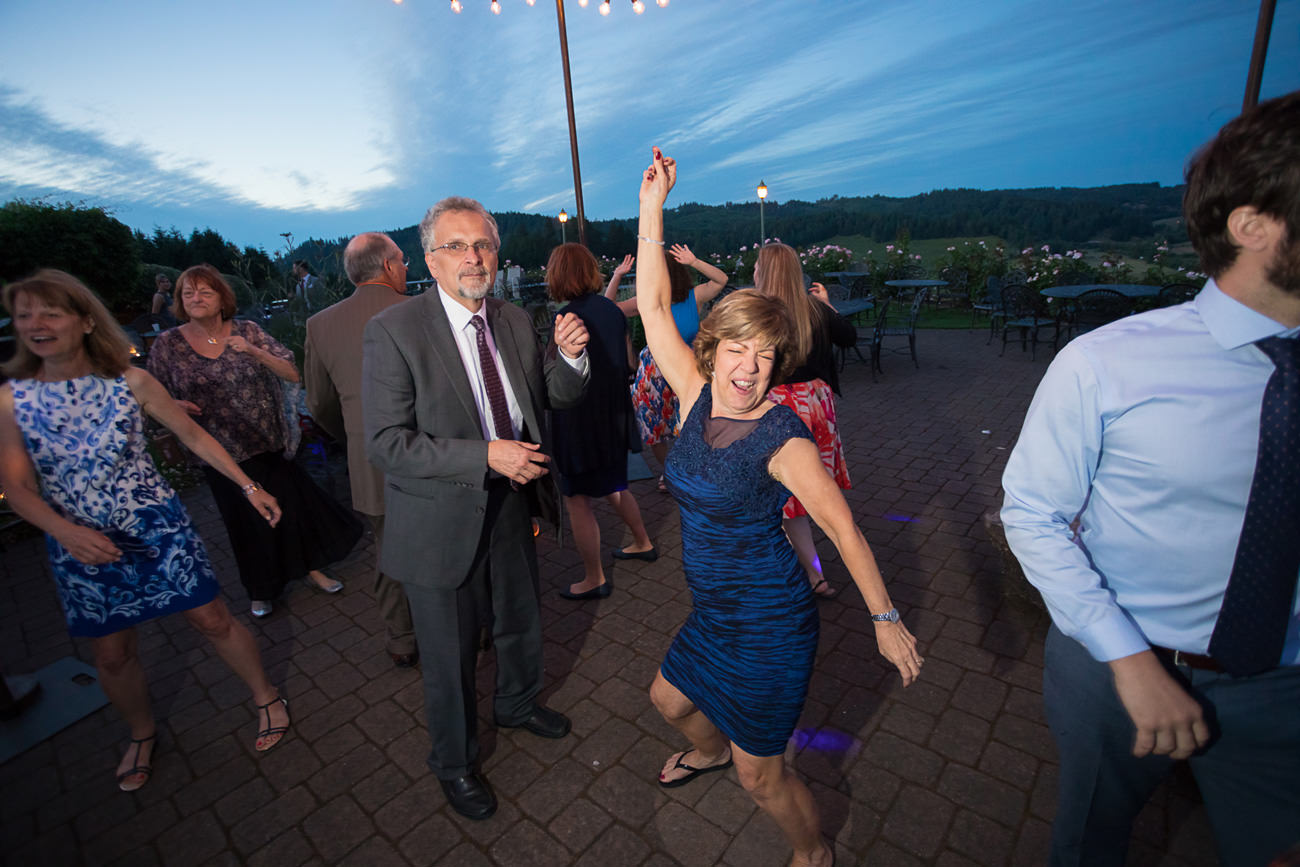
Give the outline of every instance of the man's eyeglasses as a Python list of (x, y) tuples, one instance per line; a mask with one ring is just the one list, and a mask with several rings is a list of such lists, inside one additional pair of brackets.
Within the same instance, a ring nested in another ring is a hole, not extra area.
[[(400, 259), (400, 263), (403, 268), (409, 268), (411, 260), (409, 256), (404, 256)], [(392, 258), (386, 261), (394, 261)]]
[(478, 254), (483, 255), (495, 252), (497, 248), (496, 244), (491, 241), (482, 240), (477, 241), (472, 244), (467, 244), (463, 242), (451, 242), (432, 248), (430, 252), (435, 252), (441, 250), (445, 250), (455, 255), (463, 255), (472, 247)]

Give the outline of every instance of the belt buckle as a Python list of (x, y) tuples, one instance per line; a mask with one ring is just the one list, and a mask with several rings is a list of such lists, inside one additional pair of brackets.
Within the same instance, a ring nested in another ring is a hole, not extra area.
[(1173, 649), (1173, 664), (1176, 666), (1186, 666), (1191, 668), (1191, 664), (1183, 658), (1183, 652), (1177, 649)]

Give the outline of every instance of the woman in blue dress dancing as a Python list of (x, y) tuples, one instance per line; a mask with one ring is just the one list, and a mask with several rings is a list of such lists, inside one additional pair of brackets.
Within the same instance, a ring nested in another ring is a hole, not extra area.
[(786, 769), (783, 754), (805, 702), (818, 639), (818, 616), (811, 587), (782, 528), (782, 506), (792, 493), (833, 542), (872, 613), (879, 650), (899, 669), (905, 687), (916, 679), (923, 663), (914, 638), (899, 619), (873, 557), (804, 423), (791, 409), (767, 401), (768, 390), (795, 364), (793, 324), (780, 302), (751, 291), (739, 291), (718, 304), (700, 328), (693, 350), (682, 341), (672, 320), (669, 282), (663, 252), (663, 204), (676, 179), (676, 164), (655, 148), (640, 188), (637, 299), (650, 350), (679, 401), (685, 423), (667, 463), (666, 482), (680, 504), (683, 562), (695, 606), (670, 648), (651, 688), (651, 699), (667, 721), (689, 739), (692, 748), (669, 757), (659, 778), (663, 787), (681, 786), (700, 775), (735, 765), (741, 784), (779, 826), (794, 850), (791, 865), (830, 865), (834, 851), (823, 841), (816, 807), (808, 788)]
[(189, 449), (240, 486), (249, 506), (273, 526), (281, 518), (277, 501), (253, 482), (210, 435), (201, 429), (149, 373), (129, 365), (130, 342), (99, 299), (77, 279), (61, 271), (46, 269), (4, 288), (4, 306), (12, 313), (19, 346), (3, 373), (13, 378), (0, 387), (0, 484), (15, 512), (45, 533), (51, 566), (71, 635), (89, 637), (102, 689), (130, 727), (131, 743), (116, 769), (119, 789), (133, 792), (150, 780), (157, 730), (138, 650), (137, 623), (180, 611), (251, 690), (258, 712), (257, 752), (278, 744), (290, 725), (286, 704), (267, 677), (253, 636), (227, 610), (202, 543), (179, 499), (155, 469), (143, 438), (142, 410), (173, 431)]

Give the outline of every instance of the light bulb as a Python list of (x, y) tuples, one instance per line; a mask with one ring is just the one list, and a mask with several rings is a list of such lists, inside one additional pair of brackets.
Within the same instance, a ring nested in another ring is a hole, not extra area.
[(610, 13), (610, 0), (604, 0), (599, 8), (599, 11), (602, 16), (608, 16)]
[(527, 4), (530, 6), (534, 6), (536, 1), (537, 0), (526, 0)]
[(579, 3), (580, 7), (585, 8), (588, 6), (589, 0), (579, 0)]
[(451, 0), (450, 7), (453, 12), (459, 14), (462, 10), (462, 5), (460, 0)]
[(669, 0), (656, 0), (658, 6), (662, 8), (669, 5)]
[(492, 0), (491, 9), (493, 13), (499, 15), (501, 10), (500, 3), (496, 0)]
[(639, 15), (643, 13), (645, 8), (644, 3), (640, 0), (633, 0), (632, 7), (635, 13)]

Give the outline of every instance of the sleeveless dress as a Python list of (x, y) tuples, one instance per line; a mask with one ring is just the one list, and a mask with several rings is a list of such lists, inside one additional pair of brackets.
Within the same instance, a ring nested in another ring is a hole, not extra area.
[(790, 438), (812, 439), (807, 427), (789, 407), (776, 406), (754, 421), (711, 418), (711, 388), (706, 384), (694, 405), (667, 460), (665, 479), (679, 505), (684, 569), (695, 606), (670, 647), (661, 668), (662, 675), (696, 705), (729, 739), (753, 756), (775, 756), (784, 751), (804, 705), (818, 641), (819, 619), (810, 585), (782, 529), (782, 507), (791, 492), (767, 472), (768, 459)]
[(105, 533), (123, 553), (118, 561), (96, 565), (83, 565), (47, 534), (47, 550), (71, 635), (101, 637), (163, 615), (200, 606), (214, 599), (220, 590), (203, 545), (177, 495), (159, 475), (146, 449), (140, 407), (124, 378), (109, 379), (91, 375), (62, 381), (12, 380), (15, 416), (47, 501), (62, 517)]

